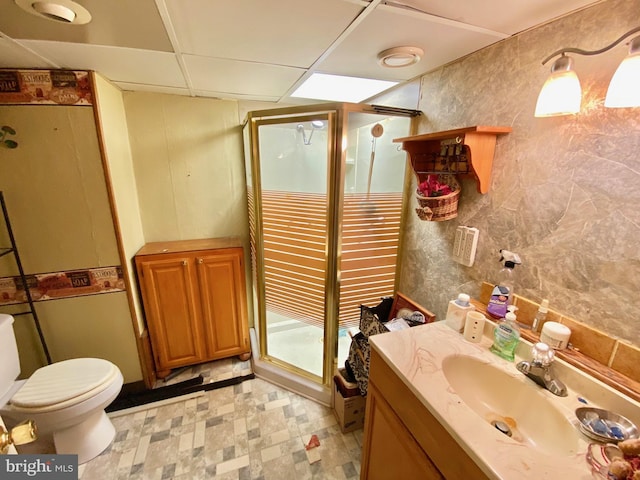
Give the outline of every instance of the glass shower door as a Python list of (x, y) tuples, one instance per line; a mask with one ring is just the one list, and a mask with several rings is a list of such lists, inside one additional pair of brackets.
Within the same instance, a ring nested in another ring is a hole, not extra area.
[(412, 111), (352, 104), (322, 104), (250, 112), (243, 130), (247, 181), (254, 302), (256, 366), (264, 376), (284, 385), (296, 385), (306, 395), (326, 403), (330, 401), (332, 376), (345, 362), (350, 343), (348, 328), (358, 326), (360, 304), (373, 305), (394, 292), (403, 207), (406, 155), (392, 139), (408, 136)]
[(263, 247), (265, 314), (266, 320), (263, 333), (266, 341), (266, 356), (275, 363), (281, 362), (306, 375), (322, 379), (324, 351), (325, 323), (328, 201), (328, 182), (330, 166), (330, 148), (328, 130), (328, 115), (298, 117), (292, 122), (290, 117), (286, 120), (272, 120), (258, 125), (260, 192), (262, 209), (261, 216)]
[(400, 245), (406, 163), (406, 155), (392, 140), (406, 135), (410, 127), (410, 119), (405, 117), (389, 117), (358, 112), (350, 112), (348, 124), (343, 196), (341, 240), (338, 328), (338, 367), (343, 366), (349, 351), (350, 339), (347, 333), (348, 329), (359, 326), (360, 305), (376, 306), (383, 297), (393, 296), (396, 282), (398, 249)]

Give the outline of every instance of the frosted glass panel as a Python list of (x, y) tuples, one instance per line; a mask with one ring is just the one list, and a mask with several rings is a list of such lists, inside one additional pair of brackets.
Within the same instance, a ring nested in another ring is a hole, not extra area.
[(327, 183), (328, 167), (327, 120), (260, 125), (259, 130), (260, 164), (265, 276), (267, 354), (321, 378), (323, 370), (324, 316), (325, 306), (325, 274), (327, 231)]

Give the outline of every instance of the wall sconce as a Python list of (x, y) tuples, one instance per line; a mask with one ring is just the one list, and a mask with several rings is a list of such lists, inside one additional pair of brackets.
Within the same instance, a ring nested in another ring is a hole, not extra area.
[[(551, 74), (546, 81), (538, 97), (535, 113), (535, 117), (548, 117), (579, 113), (582, 93), (579, 80), (573, 68), (573, 59), (565, 54), (574, 53), (582, 55), (598, 55), (611, 49), (630, 36), (640, 31), (640, 27), (636, 27), (623, 35), (612, 43), (598, 50), (588, 51), (576, 48), (563, 48), (549, 55), (542, 63), (543, 65), (556, 56), (561, 55), (552, 65)], [(640, 34), (629, 42), (629, 54), (621, 63), (613, 76), (609, 86), (605, 101), (605, 107), (640, 107)]]

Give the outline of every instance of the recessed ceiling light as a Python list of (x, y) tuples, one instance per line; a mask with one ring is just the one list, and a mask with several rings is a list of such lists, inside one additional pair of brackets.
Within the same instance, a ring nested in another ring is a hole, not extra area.
[(315, 73), (314, 73), (290, 95), (293, 97), (321, 100), (357, 103), (373, 96), (397, 84), (399, 82), (376, 80), (372, 79)]
[(88, 23), (91, 19), (91, 14), (82, 6), (71, 0), (45, 0), (41, 1), (25, 0), (15, 0), (15, 3), (21, 8), (31, 14), (50, 20), (62, 23), (74, 25), (80, 25)]
[(381, 66), (389, 68), (397, 68), (406, 67), (418, 63), (424, 54), (424, 52), (420, 47), (404, 46), (402, 47), (396, 47), (384, 50), (377, 55), (378, 62)]

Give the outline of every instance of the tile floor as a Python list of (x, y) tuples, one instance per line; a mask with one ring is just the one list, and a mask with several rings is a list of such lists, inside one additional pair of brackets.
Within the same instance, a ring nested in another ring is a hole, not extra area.
[[(194, 480), (208, 478), (235, 480), (254, 479), (266, 480), (309, 479), (354, 479), (359, 477), (362, 430), (341, 434), (332, 410), (260, 379), (255, 378), (236, 385), (193, 395), (198, 396), (135, 412), (114, 412), (111, 416), (117, 431), (115, 439), (110, 448), (98, 457), (79, 467), (80, 480), (169, 479)], [(305, 446), (312, 434), (317, 435), (321, 446), (306, 451)]]

